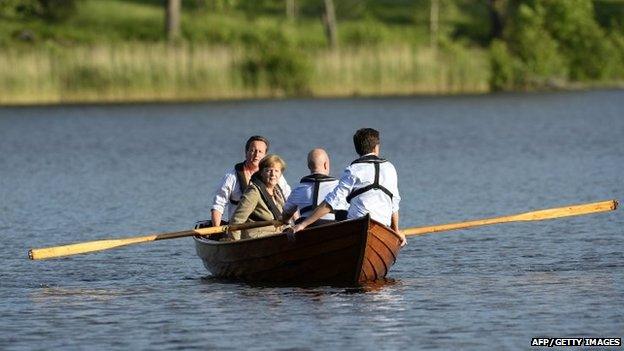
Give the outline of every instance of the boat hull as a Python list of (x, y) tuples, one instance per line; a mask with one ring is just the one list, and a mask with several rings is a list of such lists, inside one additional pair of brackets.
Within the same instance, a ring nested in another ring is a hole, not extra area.
[(400, 239), (397, 233), (377, 222), (366, 217), (310, 228), (297, 233), (295, 241), (289, 241), (285, 233), (260, 238), (235, 241), (219, 241), (201, 237), (195, 237), (196, 251), (206, 267), (215, 277), (252, 282), (299, 283), (330, 283), (353, 284), (383, 279), (396, 260), (400, 247)]

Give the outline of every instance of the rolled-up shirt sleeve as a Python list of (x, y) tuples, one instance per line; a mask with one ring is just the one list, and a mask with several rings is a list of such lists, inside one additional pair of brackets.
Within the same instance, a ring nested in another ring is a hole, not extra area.
[(338, 184), (331, 192), (327, 194), (324, 200), (333, 210), (342, 209), (348, 208), (347, 197), (351, 192), (358, 178), (347, 168), (344, 172), (339, 181)]
[(399, 211), (399, 205), (401, 198), (398, 191), (398, 187), (396, 190), (396, 192), (393, 192), (392, 205), (392, 212), (394, 213)]
[(282, 175), (279, 180), (278, 183), (283, 193), (284, 197), (284, 198), (288, 199), (291, 193), (291, 188), (284, 177)]
[(215, 191), (213, 199), (213, 203), (211, 209), (220, 212), (222, 215), (225, 211), (225, 208), (228, 203), (233, 190), (236, 183), (236, 178), (235, 174), (227, 173), (223, 178)]
[(392, 189), (388, 189), (392, 192), (393, 195), (392, 200), (392, 212), (394, 213), (399, 211), (399, 204), (401, 200), (401, 198), (399, 194), (398, 183), (398, 175), (395, 167), (393, 165), (393, 169), (395, 177), (393, 184)]
[(284, 212), (287, 213), (294, 213), (298, 210), (299, 206), (299, 204), (301, 201), (302, 193), (305, 189), (301, 187), (296, 187), (290, 194), (287, 198), (287, 200), (284, 205)]

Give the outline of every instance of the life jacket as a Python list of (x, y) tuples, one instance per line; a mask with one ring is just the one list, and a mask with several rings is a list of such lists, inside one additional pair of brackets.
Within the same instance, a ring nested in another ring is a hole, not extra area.
[(387, 162), (387, 160), (378, 157), (374, 155), (367, 155), (357, 159), (350, 164), (366, 163), (373, 164), (375, 171), (374, 182), (371, 184), (354, 190), (347, 196), (346, 200), (350, 203), (352, 199), (368, 191), (376, 189), (380, 190), (386, 194), (392, 200), (393, 196), (392, 192), (380, 184), (379, 185), (380, 164)]
[[(301, 179), (299, 183), (310, 183), (314, 184), (313, 188), (312, 197), (312, 201), (310, 205), (304, 207), (299, 209), (299, 212), (302, 218), (305, 218), (310, 216), (319, 203), (319, 191), (322, 183), (337, 181), (337, 179), (333, 177), (321, 174), (311, 174)], [(337, 211), (333, 211), (331, 213), (333, 214)]]
[[(234, 167), (237, 180), (238, 186), (240, 190), (241, 194), (243, 194), (248, 184), (245, 179), (244, 170), (244, 162), (240, 162), (242, 163), (237, 163)], [(232, 205), (237, 206), (239, 202), (239, 200), (235, 200), (232, 198), (232, 194), (231, 193), (229, 200), (229, 201)]]
[[(274, 201), (272, 196), (268, 192), (264, 183), (261, 179), (258, 173), (254, 173), (251, 178), (250, 182), (257, 186), (260, 192), (260, 196), (267, 206), (273, 215), (273, 219), (277, 220), (281, 220), (282, 216), (282, 212), (278, 208)], [(262, 221), (265, 220), (257, 216), (252, 213), (248, 218), (254, 221)], [(279, 192), (282, 197), (284, 197), (281, 187), (279, 185), (275, 185), (274, 192), (276, 191)]]

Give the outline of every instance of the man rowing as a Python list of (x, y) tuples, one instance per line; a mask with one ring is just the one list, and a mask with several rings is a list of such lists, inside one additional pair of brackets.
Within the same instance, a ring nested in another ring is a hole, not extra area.
[[(319, 148), (315, 148), (308, 153), (307, 161), (309, 169), (311, 173), (300, 180), (300, 185), (295, 188), (292, 192), (284, 206), (284, 211), (282, 215), (282, 220), (287, 223), (299, 210), (299, 217), (295, 223), (300, 223), (312, 214), (315, 208), (324, 200), (326, 195), (330, 192), (337, 186), (338, 182), (336, 178), (330, 176), (330, 162), (329, 157), (325, 150)], [(331, 212), (324, 215), (311, 224), (313, 226), (328, 223), (346, 218), (346, 206), (334, 207)]]
[(380, 157), (380, 140), (378, 131), (370, 128), (366, 128), (357, 130), (353, 138), (355, 149), (360, 157), (351, 163), (345, 170), (335, 189), (331, 191), (309, 217), (297, 224), (291, 229), (293, 233), (300, 231), (345, 203), (349, 203), (347, 219), (357, 218), (370, 214), (371, 218), (392, 228), (401, 238), (401, 244), (406, 245), (406, 238), (399, 230), (399, 209), (400, 197), (398, 189), (398, 179), (395, 167), (388, 161)]
[[(232, 216), (241, 198), (243, 193), (247, 187), (253, 174), (258, 171), (260, 162), (266, 154), (269, 148), (269, 142), (267, 138), (256, 135), (249, 138), (245, 145), (245, 161), (238, 163), (225, 174), (215, 192), (211, 209), (211, 218), (213, 226), (219, 226)], [(282, 175), (278, 183), (284, 195), (289, 196), (291, 189)]]

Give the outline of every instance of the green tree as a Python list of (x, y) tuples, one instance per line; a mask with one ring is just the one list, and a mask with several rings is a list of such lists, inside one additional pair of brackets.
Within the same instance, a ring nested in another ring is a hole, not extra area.
[(592, 81), (618, 78), (622, 76), (624, 58), (621, 35), (613, 31), (607, 34), (596, 20), (592, 0), (509, 0), (508, 21), (503, 34), (503, 42), (498, 42), (490, 49), (492, 74), (491, 85), (492, 89), (507, 89), (511, 87), (519, 87), (542, 86), (554, 80)]
[(73, 15), (76, 11), (76, 0), (0, 0), (0, 16), (15, 16), (25, 18), (31, 18), (36, 17), (51, 21), (60, 21), (65, 20)]
[(296, 46), (292, 39), (288, 37), (278, 29), (269, 29), (262, 32), (250, 32), (243, 38), (246, 48), (246, 56), (241, 65), (242, 78), (245, 85), (256, 90), (265, 83), (276, 95), (284, 95), (289, 96), (300, 95), (309, 93), (309, 84), (312, 68), (307, 56)]
[(604, 78), (609, 69), (607, 60), (613, 52), (613, 47), (596, 21), (593, 6), (591, 0), (585, 0), (545, 1), (541, 1), (545, 9), (545, 27), (552, 37), (560, 43), (561, 50), (568, 62), (570, 78), (575, 80), (596, 79)]
[(490, 50), (490, 60), (491, 72), (489, 84), (492, 91), (500, 91), (511, 90), (516, 87), (516, 78), (520, 70), (520, 62), (510, 53), (506, 44), (503, 40), (496, 39), (491, 43)]
[(539, 1), (535, 1), (532, 6), (527, 3), (520, 4), (514, 14), (514, 18), (507, 29), (506, 37), (508, 46), (512, 54), (520, 60), (519, 74), (515, 74), (516, 84), (527, 86), (540, 85), (549, 79), (564, 78), (567, 74), (566, 63), (559, 51), (559, 44), (546, 29), (546, 11)]

